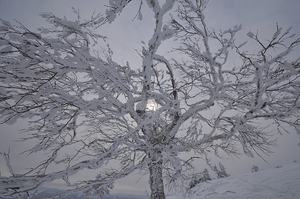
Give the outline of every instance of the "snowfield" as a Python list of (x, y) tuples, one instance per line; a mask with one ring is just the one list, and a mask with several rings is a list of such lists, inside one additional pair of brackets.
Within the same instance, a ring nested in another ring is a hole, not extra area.
[(167, 197), (167, 199), (180, 199), (184, 198), (189, 199), (300, 199), (300, 162), (288, 164), (282, 167), (259, 171), (258, 172), (246, 174), (219, 179), (196, 185), (191, 191), (189, 195), (184, 196), (180, 195), (176, 195)]

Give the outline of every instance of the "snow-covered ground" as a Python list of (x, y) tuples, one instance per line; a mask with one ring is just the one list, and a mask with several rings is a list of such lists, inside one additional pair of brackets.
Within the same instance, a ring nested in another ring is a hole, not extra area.
[(190, 191), (190, 195), (183, 196), (179, 194), (167, 197), (167, 199), (184, 199), (182, 198), (191, 199), (300, 199), (300, 162), (288, 164), (278, 168), (272, 168), (270, 169), (242, 175), (228, 177), (207, 182), (208, 183), (201, 183), (197, 185)]
[[(184, 195), (180, 194), (169, 196), (166, 199), (300, 199), (300, 161), (295, 163), (288, 164), (281, 167), (258, 171), (258, 172), (234, 176), (210, 181), (196, 185), (189, 193)], [(134, 198), (143, 199), (149, 198), (148, 196), (144, 195), (117, 194), (104, 198), (109, 199), (113, 198), (122, 199)], [(57, 194), (60, 190), (56, 189), (47, 189), (34, 198), (45, 198), (53, 195), (53, 192)], [(68, 199), (83, 199), (84, 197), (75, 193), (63, 198)]]

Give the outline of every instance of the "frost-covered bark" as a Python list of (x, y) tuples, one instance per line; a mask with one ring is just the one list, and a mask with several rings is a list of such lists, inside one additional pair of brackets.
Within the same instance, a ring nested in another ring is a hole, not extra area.
[[(260, 152), (268, 152), (273, 143), (268, 136), (275, 132), (265, 127), (275, 125), (280, 130), (294, 127), (299, 134), (299, 86), (300, 66), (298, 57), (291, 60), (288, 56), (299, 43), (299, 39), (293, 40), (289, 30), (285, 31), (278, 27), (272, 38), (265, 43), (260, 40), (257, 34), (246, 34), (262, 49), (256, 53), (245, 52), (246, 43), (239, 45), (235, 44), (235, 35), (242, 28), (238, 26), (218, 33), (207, 27), (203, 11), (208, 1), (170, 0), (163, 4), (157, 0), (147, 0), (147, 6), (152, 10), (155, 20), (153, 36), (142, 47), (140, 69), (133, 68), (129, 63), (121, 65), (113, 61), (109, 47), (106, 54), (99, 53), (97, 47), (104, 41), (102, 36), (94, 33), (93, 29), (107, 22), (112, 23), (117, 14), (123, 10), (130, 1), (112, 0), (105, 18), (100, 15), (92, 16), (90, 20), (80, 21), (80, 16), (74, 21), (59, 18), (51, 14), (41, 14), (52, 26), (51, 28), (40, 28), (38, 32), (32, 32), (22, 25), (13, 26), (7, 21), (1, 21), (0, 32), (0, 123), (14, 124), (18, 118), (29, 119), (29, 125), (25, 139), (33, 139), (38, 143), (26, 152), (31, 153), (43, 151), (47, 152), (47, 158), (24, 174), (15, 174), (10, 164), (9, 153), (3, 154), (12, 175), (8, 178), (0, 177), (0, 194), (4, 196), (12, 196), (20, 194), (33, 194), (45, 183), (62, 178), (70, 188), (65, 194), (75, 191), (80, 191), (91, 197), (101, 197), (109, 192), (115, 181), (139, 170), (148, 170), (151, 198), (165, 198), (165, 186), (178, 186), (177, 182), (188, 183), (193, 178), (183, 171), (194, 169), (193, 160), (201, 157), (208, 158), (209, 154), (218, 155), (220, 150), (230, 154), (237, 154), (239, 144), (248, 156)], [(162, 42), (174, 36), (180, 43), (176, 48), (176, 56), (171, 60), (157, 52)], [(68, 180), (82, 170), (94, 170), (98, 173), (95, 178), (81, 181)], [(235, 51), (241, 59), (241, 64), (234, 67), (227, 63), (229, 51)], [(177, 8), (170, 23), (166, 23), (165, 14), (173, 8), (175, 3)], [(66, 168), (54, 172), (49, 169), (54, 165), (62, 165)], [(193, 157), (186, 157), (181, 155), (190, 152), (197, 154)], [(115, 168), (106, 169), (108, 165), (119, 165)], [(66, 156), (64, 152), (76, 148)], [(141, 8), (137, 14), (142, 14)]]

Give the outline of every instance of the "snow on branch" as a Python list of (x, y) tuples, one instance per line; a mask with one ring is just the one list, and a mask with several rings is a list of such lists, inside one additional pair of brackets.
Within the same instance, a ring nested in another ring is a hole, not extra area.
[[(1, 19), (0, 32), (0, 124), (15, 124), (20, 119), (26, 119), (29, 125), (23, 132), (21, 141), (34, 140), (35, 144), (25, 152), (33, 155), (41, 153), (46, 154), (40, 162), (22, 174), (14, 173), (9, 153), (2, 153), (10, 173), (10, 177), (0, 177), (0, 195), (11, 197), (26, 194), (30, 197), (38, 192), (42, 185), (60, 179), (70, 188), (56, 199), (73, 191), (80, 191), (88, 197), (101, 197), (108, 194), (116, 181), (138, 170), (149, 175), (151, 198), (165, 199), (165, 186), (180, 187), (194, 186), (198, 182), (211, 179), (206, 170), (201, 177), (189, 183), (196, 168), (193, 159), (205, 158), (208, 164), (208, 156), (238, 155), (242, 152), (249, 156), (270, 152), (276, 141), (271, 138), (278, 131), (291, 131), (292, 126), (299, 135), (300, 58), (291, 53), (299, 48), (300, 39), (295, 39), (289, 28), (285, 31), (277, 25), (275, 31), (268, 40), (260, 40), (258, 33), (248, 32), (249, 42), (245, 41), (238, 45), (235, 40), (236, 36), (242, 29), (240, 25), (224, 30), (216, 31), (209, 27), (205, 18), (205, 11), (208, 1), (173, 0), (167, 1), (147, 0), (147, 4), (155, 20), (153, 33), (148, 42), (143, 44), (139, 68), (131, 66), (130, 60), (123, 65), (114, 61), (113, 52), (102, 35), (95, 32), (98, 26), (112, 25), (115, 18), (133, 1), (129, 0), (110, 0), (105, 15), (93, 14), (89, 20), (82, 20), (78, 10), (72, 9), (78, 18), (74, 20), (60, 18), (50, 13), (40, 14), (52, 27), (31, 31), (20, 23), (13, 25)], [(87, 170), (95, 172), (94, 179), (77, 179), (78, 174)], [(168, 49), (169, 55), (161, 51), (170, 46), (160, 46), (170, 38), (175, 39), (174, 45)], [(260, 49), (253, 51), (247, 49), (250, 42), (254, 42)], [(219, 177), (228, 176), (223, 165), (220, 164)], [(233, 68), (229, 55), (236, 55), (237, 62)], [(171, 22), (166, 22), (166, 13), (172, 13)], [(97, 51), (99, 45), (104, 51)], [(141, 12), (141, 0), (138, 12)]]

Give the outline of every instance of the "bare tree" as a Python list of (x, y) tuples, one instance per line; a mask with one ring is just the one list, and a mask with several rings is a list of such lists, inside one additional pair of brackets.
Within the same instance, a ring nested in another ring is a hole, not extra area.
[[(117, 14), (131, 1), (112, 1), (105, 17), (93, 15), (90, 20), (81, 21), (80, 16), (74, 21), (59, 18), (51, 14), (41, 14), (52, 26), (51, 28), (40, 28), (38, 32), (32, 32), (21, 24), (13, 25), (6, 21), (1, 20), (0, 33), (0, 103), (1, 123), (13, 123), (20, 118), (30, 119), (25, 140), (34, 139), (39, 142), (26, 152), (33, 153), (45, 150), (48, 154), (47, 158), (38, 165), (25, 173), (16, 175), (11, 168), (12, 177), (0, 177), (1, 188), (0, 194), (7, 196), (27, 194), (34, 194), (42, 184), (58, 179), (63, 179), (70, 188), (64, 195), (74, 191), (84, 192), (88, 197), (101, 197), (109, 192), (115, 181), (138, 170), (148, 171), (152, 199), (165, 199), (165, 185), (173, 185), (178, 182), (188, 182), (193, 178), (183, 171), (194, 170), (193, 160), (200, 157), (206, 157), (210, 154), (218, 155), (220, 151), (236, 155), (240, 144), (244, 153), (251, 156), (255, 153), (268, 153), (273, 143), (269, 136), (271, 132), (259, 121), (263, 119), (271, 121), (281, 129), (293, 126), (299, 133), (299, 65), (299, 58), (290, 61), (287, 56), (300, 43), (299, 39), (290, 41), (294, 35), (289, 34), (290, 29), (284, 32), (278, 27), (272, 37), (266, 44), (259, 39), (258, 34), (248, 33), (249, 37), (258, 44), (261, 50), (254, 54), (243, 50), (245, 43), (239, 45), (235, 44), (235, 34), (241, 29), (240, 25), (218, 33), (206, 26), (203, 12), (208, 1), (204, 0), (194, 1), (184, 0), (168, 1), (161, 6), (158, 0), (147, 0), (147, 5), (153, 12), (155, 19), (155, 28), (152, 38), (141, 49), (142, 62), (140, 69), (135, 69), (128, 64), (121, 65), (113, 61), (110, 48), (103, 54), (95, 50), (97, 43), (104, 38), (91, 30), (107, 22), (112, 23)], [(181, 44), (174, 50), (182, 56), (171, 60), (157, 53), (160, 43), (175, 36)], [(98, 174), (92, 179), (81, 181), (73, 181), (68, 178), (85, 169), (97, 170)], [(243, 64), (233, 67), (227, 64), (229, 51), (237, 52)], [(171, 10), (175, 2), (178, 6), (170, 23), (164, 21), (164, 15)], [(53, 172), (49, 171), (49, 166), (63, 164), (66, 168)], [(76, 145), (76, 151), (64, 156), (66, 148)], [(104, 169), (111, 162), (118, 165), (117, 169)], [(196, 156), (186, 158), (180, 154), (195, 152)], [(9, 153), (3, 153), (9, 166)], [(220, 45), (212, 48), (211, 41)]]

